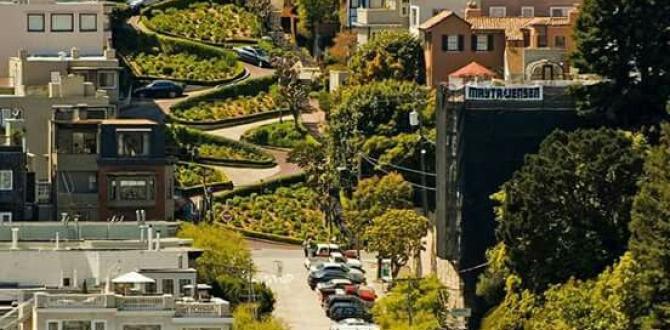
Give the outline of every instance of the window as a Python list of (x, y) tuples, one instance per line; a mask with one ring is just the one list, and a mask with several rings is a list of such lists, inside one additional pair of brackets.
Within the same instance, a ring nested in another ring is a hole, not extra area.
[(145, 290), (147, 294), (155, 294), (156, 292), (156, 283), (146, 283), (145, 286)]
[(11, 223), (12, 221), (12, 213), (10, 212), (0, 212), (0, 224), (7, 223)]
[(59, 330), (59, 322), (55, 321), (48, 321), (47, 324), (47, 330)]
[(103, 89), (115, 89), (116, 87), (116, 73), (114, 72), (100, 72), (99, 71), (98, 76), (99, 87)]
[(95, 321), (94, 320), (93, 325), (94, 323), (93, 330), (105, 330), (106, 328), (106, 322), (104, 321)]
[(410, 9), (410, 21), (413, 27), (414, 26), (419, 26), (420, 22), (419, 12), (419, 8), (414, 6), (413, 5)]
[(96, 191), (97, 185), (97, 177), (95, 174), (91, 174), (88, 178), (88, 187), (89, 191)]
[(473, 50), (480, 51), (485, 51), (489, 50), (489, 39), (488, 35), (484, 35), (480, 34), (481, 35), (475, 35), (475, 44), (474, 42), (475, 49)]
[(28, 14), (27, 17), (27, 22), (28, 26), (27, 31), (30, 32), (44, 32), (45, 30), (45, 15), (43, 14)]
[(521, 16), (524, 17), (533, 17), (535, 16), (534, 11), (534, 7), (532, 6), (523, 6), (521, 10)]
[(0, 170), (0, 190), (3, 191), (12, 190), (13, 188), (13, 174), (12, 170)]
[(39, 180), (36, 184), (36, 187), (37, 201), (41, 203), (48, 203), (50, 200), (51, 187), (51, 183), (47, 180), (41, 179), (43, 180)]
[(131, 201), (152, 201), (154, 198), (154, 188), (155, 190), (154, 178), (150, 177), (126, 177), (122, 178), (116, 177), (110, 181), (109, 198), (110, 200)]
[(96, 132), (72, 132), (72, 154), (97, 154), (97, 139)]
[(443, 36), (442, 43), (442, 47), (443, 51), (458, 51), (462, 50), (462, 35), (450, 35), (446, 36)]
[(149, 155), (150, 144), (149, 137), (149, 133), (150, 129), (144, 130), (127, 130), (117, 129), (118, 135), (118, 156), (129, 156), (127, 157), (145, 156)]
[(161, 330), (161, 326), (159, 325), (123, 325), (123, 330)]
[(179, 290), (181, 295), (184, 296), (185, 294), (184, 286), (191, 284), (191, 280), (189, 279), (179, 279)]
[(555, 17), (567, 17), (568, 15), (568, 13), (571, 8), (572, 7), (550, 7), (550, 16)]
[(504, 6), (491, 6), (489, 9), (489, 16), (494, 17), (505, 17), (506, 15), (506, 7)]
[(96, 32), (97, 30), (97, 15), (95, 14), (80, 14), (79, 17), (79, 28), (80, 32)]
[(65, 276), (62, 280), (62, 287), (70, 287), (71, 283), (71, 279), (66, 277)]
[(162, 279), (161, 281), (162, 289), (162, 293), (165, 294), (174, 294), (174, 280), (172, 279)]
[(51, 14), (51, 32), (74, 32), (73, 21), (73, 14)]
[(562, 49), (566, 48), (566, 38), (565, 36), (557, 35), (559, 36), (555, 36), (555, 42), (554, 44), (555, 48), (562, 48)]

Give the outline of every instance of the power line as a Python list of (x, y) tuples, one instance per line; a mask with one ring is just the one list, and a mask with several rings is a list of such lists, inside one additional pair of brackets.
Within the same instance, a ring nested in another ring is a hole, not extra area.
[[(429, 187), (421, 185), (408, 181), (407, 182), (412, 186), (418, 188), (432, 191), (436, 191), (437, 190), (433, 187)], [(365, 160), (372, 165), (376, 166), (376, 165), (373, 161), (369, 160), (364, 157), (361, 157)], [(390, 171), (385, 170), (382, 168), (380, 168), (378, 169), (386, 174), (390, 174)]]
[(479, 264), (479, 265), (464, 269), (459, 271), (460, 274), (465, 273), (478, 269), (485, 267), (489, 265), (489, 262), (484, 262), (486, 263)]
[(436, 173), (432, 172), (426, 172), (398, 165), (396, 165), (391, 163), (385, 164), (381, 164), (379, 159), (377, 159), (363, 153), (359, 153), (359, 155), (373, 165), (380, 166), (386, 166), (394, 168), (399, 170), (420, 174), (430, 176), (436, 176)]

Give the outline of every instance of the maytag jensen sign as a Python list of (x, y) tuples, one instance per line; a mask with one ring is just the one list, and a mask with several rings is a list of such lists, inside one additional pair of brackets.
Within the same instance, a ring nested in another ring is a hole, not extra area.
[(525, 101), (543, 101), (543, 91), (542, 86), (475, 86), (467, 85), (465, 92), (465, 100), (472, 100), (485, 101), (496, 100)]

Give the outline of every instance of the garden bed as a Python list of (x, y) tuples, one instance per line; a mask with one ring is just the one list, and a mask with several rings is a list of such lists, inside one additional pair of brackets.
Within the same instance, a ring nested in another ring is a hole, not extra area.
[(162, 9), (154, 9), (143, 13), (147, 16), (143, 21), (146, 27), (157, 32), (170, 35), (217, 45), (223, 45), (227, 43), (252, 42), (260, 37), (261, 25), (258, 17), (241, 7), (231, 4), (219, 4), (204, 2), (191, 3), (187, 8), (177, 8), (173, 7)]
[(299, 144), (304, 142), (313, 143), (318, 143), (306, 130), (304, 132), (300, 132), (295, 128), (295, 124), (293, 120), (285, 120), (287, 121), (269, 124), (254, 128), (247, 131), (242, 135), (241, 140), (247, 142), (258, 145), (283, 148), (294, 148)]
[(183, 194), (188, 196), (200, 194), (202, 193), (203, 185), (203, 174), (206, 178), (206, 185), (214, 192), (233, 188), (232, 187), (232, 183), (222, 171), (211, 167), (194, 163), (180, 162), (176, 165), (175, 172), (175, 180), (177, 187), (181, 190)]
[(233, 52), (195, 42), (153, 34), (145, 34), (133, 30), (123, 29), (121, 35), (115, 38), (120, 53), (129, 66), (134, 76), (140, 79), (168, 79), (189, 84), (200, 85), (216, 85), (229, 82), (244, 76), (245, 70)]
[(303, 239), (309, 235), (319, 240), (327, 239), (327, 228), (324, 223), (324, 215), (319, 209), (317, 203), (317, 194), (312, 189), (299, 184), (288, 187), (279, 187), (275, 191), (262, 194), (253, 193), (248, 196), (237, 196), (227, 199), (226, 204), (215, 204), (216, 218), (224, 225), (236, 227), (247, 231), (293, 238), (298, 239)]
[(272, 155), (254, 146), (241, 142), (235, 141), (178, 125), (170, 125), (167, 130), (166, 139), (167, 145), (172, 146), (173, 153), (183, 159), (189, 159), (191, 157), (186, 149), (186, 145), (197, 146), (198, 150), (196, 160), (213, 165), (230, 166), (255, 167), (272, 167), (276, 165), (275, 161)]
[(219, 120), (242, 117), (254, 114), (276, 110), (277, 106), (274, 100), (276, 98), (271, 93), (260, 91), (256, 96), (241, 96), (233, 98), (208, 101), (202, 101), (195, 105), (189, 108), (176, 110), (171, 112), (173, 116), (182, 120), (192, 122), (212, 121)]

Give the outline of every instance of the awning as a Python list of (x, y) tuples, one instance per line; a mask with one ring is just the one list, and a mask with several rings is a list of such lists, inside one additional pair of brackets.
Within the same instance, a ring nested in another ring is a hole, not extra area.
[(155, 283), (155, 280), (143, 275), (136, 272), (131, 272), (119, 276), (113, 279), (112, 278), (112, 283), (119, 284), (138, 284), (151, 283)]
[(472, 77), (486, 77), (491, 78), (497, 75), (492, 71), (480, 64), (476, 62), (472, 62), (448, 75), (451, 77), (465, 78)]

